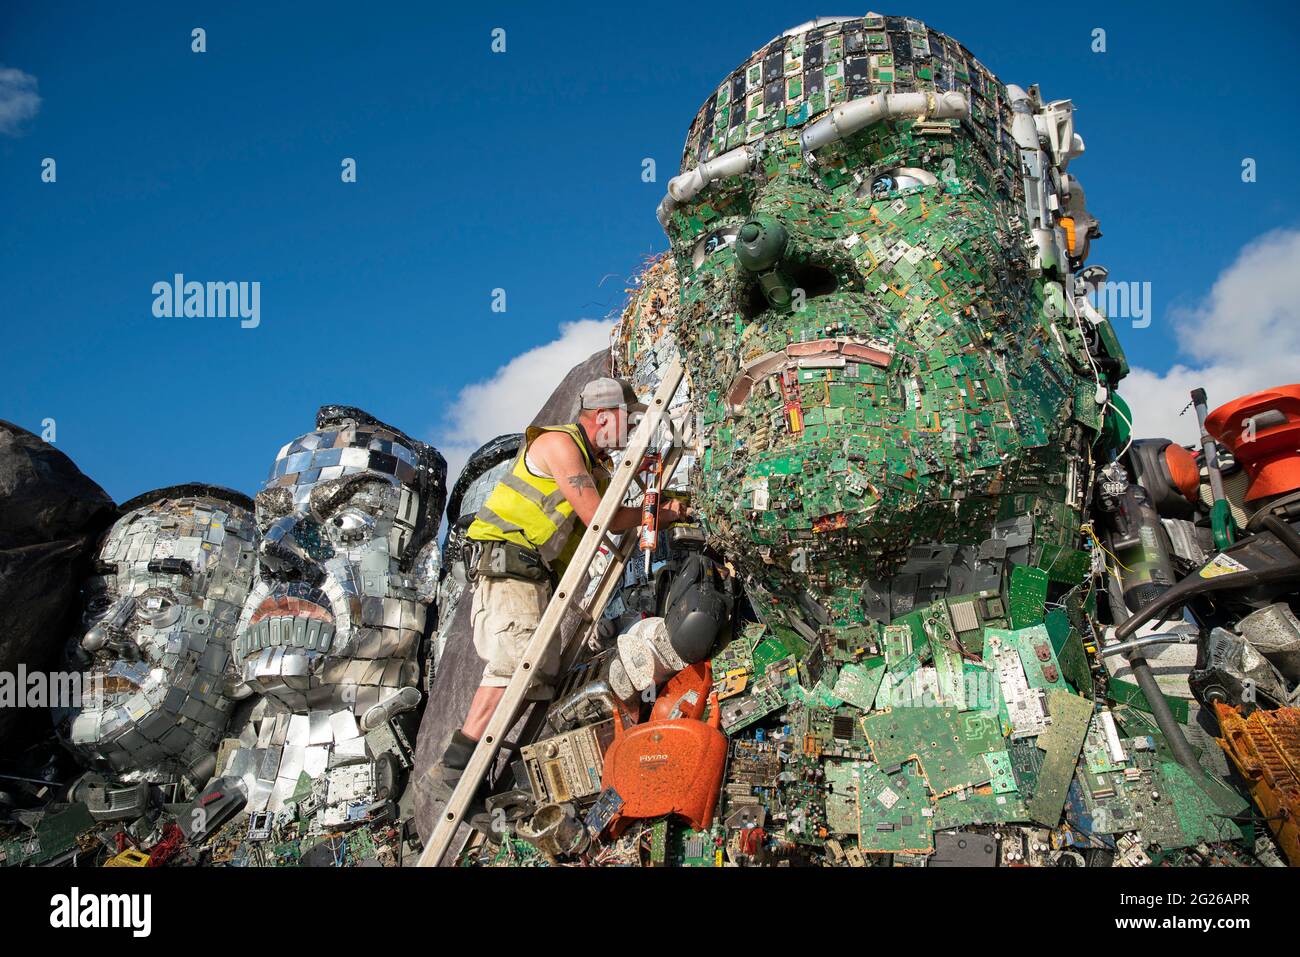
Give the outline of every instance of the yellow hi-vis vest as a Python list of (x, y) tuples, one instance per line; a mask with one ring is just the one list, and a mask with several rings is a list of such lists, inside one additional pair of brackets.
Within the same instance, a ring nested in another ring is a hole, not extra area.
[(534, 440), (545, 432), (558, 431), (570, 435), (580, 450), (585, 463), (602, 495), (609, 484), (608, 474), (593, 461), (593, 454), (578, 424), (546, 427), (529, 427), (512, 469), (495, 486), (476, 515), (466, 534), (469, 539), (486, 542), (506, 541), (538, 552), (554, 574), (559, 575), (575, 551), (583, 530), (571, 505), (560, 490), (556, 478), (537, 476), (526, 465), (526, 455)]

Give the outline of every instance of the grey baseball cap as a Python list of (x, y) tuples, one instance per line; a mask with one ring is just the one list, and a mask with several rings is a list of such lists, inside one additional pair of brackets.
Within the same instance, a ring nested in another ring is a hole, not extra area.
[(581, 391), (581, 408), (585, 410), (595, 410), (625, 407), (628, 413), (645, 412), (648, 406), (639, 400), (632, 386), (627, 380), (607, 377), (590, 380)]

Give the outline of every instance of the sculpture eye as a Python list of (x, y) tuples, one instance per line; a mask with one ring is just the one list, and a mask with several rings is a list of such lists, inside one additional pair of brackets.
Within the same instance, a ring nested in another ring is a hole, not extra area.
[(711, 255), (718, 250), (726, 246), (734, 245), (740, 228), (739, 224), (717, 228), (701, 238), (695, 245), (692, 251), (692, 267), (697, 268)]
[(135, 613), (137, 618), (157, 628), (165, 628), (175, 623), (180, 617), (182, 609), (175, 596), (169, 592), (161, 589), (148, 589), (136, 600)]
[(931, 173), (922, 169), (907, 167), (897, 167), (877, 173), (858, 190), (859, 196), (869, 196), (873, 198), (882, 198), (938, 184), (938, 178)]
[(88, 627), (101, 619), (109, 612), (116, 600), (116, 596), (112, 588), (108, 587), (101, 579), (98, 584), (88, 588), (83, 616), (83, 626)]
[(375, 517), (359, 508), (353, 507), (346, 507), (330, 519), (332, 525), (346, 535), (354, 534), (374, 528), (376, 524)]

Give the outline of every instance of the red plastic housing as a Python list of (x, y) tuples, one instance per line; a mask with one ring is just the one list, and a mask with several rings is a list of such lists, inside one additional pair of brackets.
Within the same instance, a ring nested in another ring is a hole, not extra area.
[(1300, 383), (1274, 388), (1244, 396), (1217, 408), (1206, 419), (1206, 430), (1218, 441), (1228, 448), (1251, 477), (1246, 501), (1274, 496), (1300, 489)]
[[(678, 814), (695, 830), (705, 830), (711, 825), (724, 774), (728, 740), (720, 730), (720, 711), (715, 693), (706, 698), (712, 710), (707, 723), (694, 717), (665, 718), (656, 716), (670, 712), (677, 702), (683, 704), (682, 713), (700, 713), (710, 681), (707, 662), (704, 667), (690, 666), (668, 682), (649, 722), (625, 730), (619, 714), (615, 714), (615, 738), (605, 753), (602, 788), (614, 788), (625, 802), (611, 828), (616, 835), (632, 820)], [(701, 707), (695, 708), (686, 692), (696, 690)]]

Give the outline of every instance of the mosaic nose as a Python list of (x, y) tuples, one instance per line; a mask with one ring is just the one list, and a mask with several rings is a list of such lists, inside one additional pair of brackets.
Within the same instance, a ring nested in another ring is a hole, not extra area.
[(735, 253), (740, 268), (755, 278), (766, 302), (773, 308), (787, 311), (793, 303), (795, 284), (781, 267), (789, 244), (789, 235), (782, 223), (769, 216), (755, 216), (742, 226), (736, 240)]
[(300, 580), (315, 585), (324, 579), (324, 573), (316, 563), (328, 557), (334, 552), (320, 538), (320, 527), (314, 521), (302, 517), (286, 516), (275, 521), (265, 533), (259, 547), (263, 577), (284, 581)]

